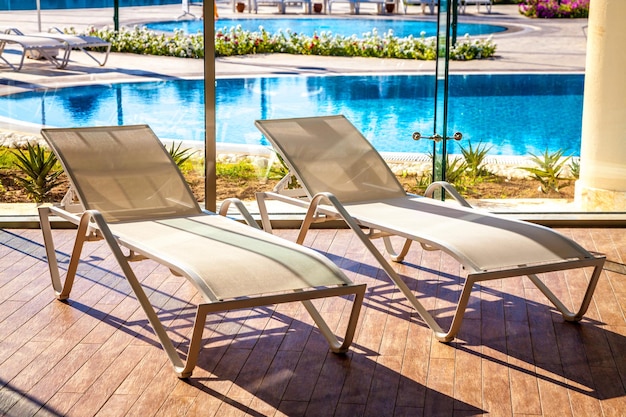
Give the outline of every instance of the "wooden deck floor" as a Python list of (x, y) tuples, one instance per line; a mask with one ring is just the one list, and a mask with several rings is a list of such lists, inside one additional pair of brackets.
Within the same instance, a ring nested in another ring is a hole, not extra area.
[[(626, 229), (562, 229), (589, 250), (606, 253), (609, 260), (586, 318), (581, 324), (566, 324), (525, 277), (476, 286), (459, 338), (449, 344), (438, 343), (357, 240), (346, 230), (319, 230), (311, 233), (308, 243), (338, 263), (353, 280), (369, 284), (353, 347), (347, 355), (333, 355), (299, 303), (209, 316), (200, 363), (190, 380), (178, 380), (106, 246), (100, 242), (88, 244), (70, 302), (56, 302), (51, 288), (40, 230), (0, 230), (0, 414), (8, 416), (393, 416), (626, 416), (626, 250)], [(440, 254), (413, 249), (407, 262), (396, 267), (416, 293), (445, 323), (459, 289), (459, 265)], [(181, 351), (185, 351), (195, 309), (184, 301), (194, 294), (191, 286), (154, 263), (142, 262), (135, 267)], [(585, 275), (577, 272), (551, 274), (560, 296), (568, 300), (579, 300)], [(341, 327), (347, 315), (347, 300), (336, 300), (319, 305), (332, 322)], [(66, 262), (74, 232), (60, 229), (54, 234), (65, 243), (58, 248), (61, 260)], [(295, 231), (283, 230), (277, 233), (293, 240)]]

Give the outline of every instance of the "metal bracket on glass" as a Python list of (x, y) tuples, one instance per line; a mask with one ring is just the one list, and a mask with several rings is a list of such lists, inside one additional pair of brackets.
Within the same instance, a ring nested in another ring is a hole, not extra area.
[[(441, 135), (437, 134), (436, 134), (432, 136), (424, 137), (418, 132), (414, 132), (412, 135), (413, 140), (427, 139), (432, 140), (436, 142), (440, 142), (444, 139)], [(453, 136), (454, 137), (447, 137), (446, 140), (450, 140), (452, 139), (457, 141), (461, 140), (463, 136), (461, 132), (455, 132)]]

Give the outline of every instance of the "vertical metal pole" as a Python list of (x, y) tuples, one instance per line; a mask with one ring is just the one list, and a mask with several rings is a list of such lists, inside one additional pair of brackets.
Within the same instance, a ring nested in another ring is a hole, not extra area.
[(37, 12), (38, 30), (40, 32), (42, 31), (41, 22), (41, 9), (40, 0), (37, 0), (36, 3)]
[(453, 46), (456, 44), (457, 40), (457, 35), (458, 13), (458, 1), (460, 0), (452, 0), (451, 10), (452, 14), (452, 22), (450, 27), (451, 33), (451, 45)]
[(213, 19), (209, 17), (214, 15), (215, 1), (203, 1), (204, 29), (204, 82), (205, 112), (205, 209), (215, 212), (217, 210), (216, 185), (216, 101), (215, 59), (214, 26)]
[(114, 0), (114, 16), (113, 14), (114, 28), (115, 32), (119, 32), (119, 0)]

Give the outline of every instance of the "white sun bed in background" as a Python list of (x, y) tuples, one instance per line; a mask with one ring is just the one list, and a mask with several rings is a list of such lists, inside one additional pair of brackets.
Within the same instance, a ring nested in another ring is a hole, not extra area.
[[(66, 68), (71, 50), (67, 43), (55, 39), (36, 36), (28, 36), (4, 33), (0, 33), (0, 58), (15, 71), (19, 71), (23, 68), (24, 61), (27, 56), (46, 59), (59, 69)], [(9, 61), (6, 57), (7, 52), (6, 45), (17, 45), (22, 49), (19, 63), (15, 64)]]
[[(76, 49), (81, 51), (84, 53), (101, 66), (106, 65), (111, 48), (111, 43), (95, 36), (67, 34), (55, 27), (51, 28), (49, 32), (23, 33), (19, 28), (10, 28), (6, 29), (6, 33), (10, 33), (12, 32), (16, 35), (22, 36), (37, 37), (56, 40), (65, 43), (70, 50)], [(104, 49), (104, 58), (99, 59), (88, 50), (92, 48), (100, 48)], [(69, 53), (67, 59), (69, 62)]]

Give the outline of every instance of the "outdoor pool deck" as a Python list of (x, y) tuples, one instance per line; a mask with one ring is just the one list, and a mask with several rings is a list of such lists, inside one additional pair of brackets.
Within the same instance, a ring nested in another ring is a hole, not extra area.
[[(344, 356), (332, 354), (300, 303), (209, 315), (199, 365), (190, 379), (179, 381), (105, 244), (88, 243), (72, 295), (67, 302), (56, 301), (50, 284), (40, 230), (0, 230), (0, 414), (14, 417), (37, 416), (394, 416), (623, 416), (626, 409), (626, 267), (626, 235), (623, 229), (559, 229), (590, 250), (606, 253), (610, 261), (603, 272), (587, 316), (580, 324), (566, 324), (525, 277), (476, 285), (458, 339), (446, 345), (437, 341), (350, 230), (315, 230), (305, 242), (337, 262), (353, 281), (369, 285), (352, 349)], [(459, 295), (460, 265), (438, 252), (424, 251), (415, 245), (405, 263), (393, 265), (429, 309), (433, 309), (444, 323), (451, 318), (455, 298)], [(194, 313), (194, 307), (184, 302), (195, 290), (184, 280), (148, 260), (137, 265), (137, 272), (182, 352), (187, 349)], [(548, 281), (556, 285), (559, 296), (578, 301), (584, 276), (576, 272), (552, 273)], [(325, 316), (339, 327), (345, 322), (347, 301), (319, 304)], [(57, 248), (60, 257), (68, 259), (73, 231), (58, 230), (54, 232), (64, 244)], [(294, 240), (296, 230), (278, 230), (279, 235)]]
[[(205, 335), (207, 342), (193, 377), (185, 382), (176, 378), (165, 355), (106, 246), (101, 241), (87, 244), (70, 301), (56, 302), (50, 283), (41, 232), (35, 229), (0, 229), (0, 415), (15, 417), (38, 416), (399, 416), (623, 416), (626, 403), (626, 236), (624, 229), (558, 229), (590, 250), (605, 253), (609, 261), (601, 277), (588, 314), (580, 324), (565, 324), (538, 291), (522, 277), (476, 286), (458, 339), (449, 344), (438, 343), (357, 239), (348, 230), (314, 229), (305, 242), (337, 262), (352, 280), (369, 284), (353, 346), (345, 357), (331, 354), (300, 304), (237, 311), (208, 317)], [(515, 15), (510, 7), (494, 6), (492, 15), (479, 15), (478, 19), (505, 19), (539, 28), (497, 40), (500, 56), (492, 61), (459, 63), (467, 71), (583, 71), (584, 63), (583, 21), (529, 21)], [(113, 54), (106, 68), (95, 67), (77, 52), (67, 70), (55, 70), (42, 63), (29, 61), (21, 73), (2, 70), (0, 90), (8, 91), (8, 80), (20, 81), (20, 89), (121, 79), (202, 76), (202, 61), (176, 59)], [(324, 71), (349, 72), (425, 70), (431, 63), (272, 55), (218, 59), (215, 66), (219, 75)], [(393, 265), (424, 302), (445, 322), (459, 292), (460, 265), (440, 253), (423, 251), (415, 244), (405, 263)], [(184, 301), (194, 288), (148, 260), (137, 265), (138, 277), (150, 290), (158, 312), (185, 352), (194, 312)], [(94, 18), (93, 25), (106, 19), (103, 13), (41, 12), (46, 25), (68, 26)], [(579, 299), (581, 275), (574, 271), (550, 275), (560, 295), (571, 294), (572, 303)], [(168, 6), (140, 11), (142, 18), (162, 19), (180, 16), (180, 7)], [(320, 305), (339, 327), (345, 319), (344, 302)], [(65, 260), (71, 249), (72, 230), (55, 230), (61, 243), (57, 250)], [(35, 22), (35, 12), (11, 13), (10, 24), (22, 27)], [(296, 230), (277, 230), (278, 235), (294, 240)]]

